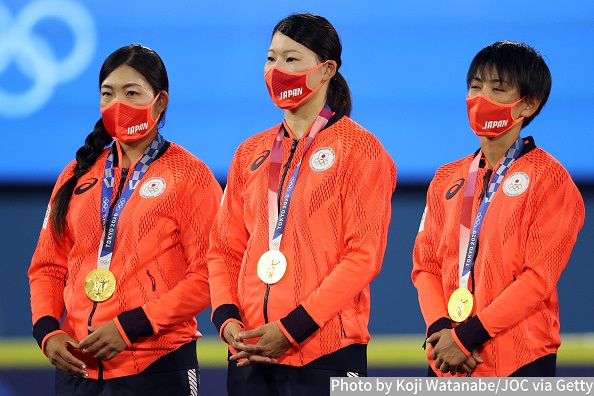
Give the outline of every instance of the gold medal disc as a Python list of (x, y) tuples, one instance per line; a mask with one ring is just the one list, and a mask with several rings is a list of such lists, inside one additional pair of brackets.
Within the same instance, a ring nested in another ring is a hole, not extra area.
[(265, 284), (273, 284), (282, 279), (286, 271), (287, 265), (286, 259), (283, 253), (278, 250), (269, 250), (262, 255), (258, 262), (257, 271), (259, 277)]
[(456, 322), (461, 322), (467, 319), (470, 315), (472, 311), (473, 307), (473, 296), (469, 290), (465, 288), (459, 288), (453, 292), (449, 299), (448, 304), (448, 313), (451, 319)]
[(97, 268), (90, 272), (86, 277), (84, 286), (87, 296), (92, 300), (98, 302), (105, 301), (113, 295), (116, 285), (116, 280), (114, 275), (109, 269), (101, 268)]

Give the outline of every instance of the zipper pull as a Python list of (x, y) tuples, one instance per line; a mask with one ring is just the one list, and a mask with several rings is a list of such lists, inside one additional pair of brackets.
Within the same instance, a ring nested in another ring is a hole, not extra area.
[(147, 266), (146, 272), (147, 270), (147, 274), (151, 280), (152, 286), (152, 290), (153, 292), (156, 291), (156, 283), (155, 279), (150, 273), (148, 268)]

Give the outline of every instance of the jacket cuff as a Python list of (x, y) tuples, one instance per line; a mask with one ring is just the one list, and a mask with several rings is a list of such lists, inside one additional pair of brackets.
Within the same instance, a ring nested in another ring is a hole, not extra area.
[[(429, 326), (427, 331), (426, 338), (430, 337), (431, 335), (440, 331), (444, 329), (452, 329), (453, 327), (452, 323), (450, 318), (446, 317), (443, 317), (437, 320)], [(437, 341), (431, 343), (432, 347), (435, 348)]]
[(275, 322), (278, 326), (285, 336), (293, 346), (298, 347), (299, 345), (293, 338), (292, 336), (286, 329), (280, 320), (279, 320)]
[(467, 351), (471, 352), (484, 343), (491, 339), (491, 337), (482, 324), (479, 318), (475, 315), (468, 319), (466, 322), (462, 323), (454, 328), (455, 337)]
[(132, 310), (124, 312), (117, 316), (121, 328), (132, 345), (135, 342), (141, 337), (149, 336), (154, 334), (152, 326), (147, 316), (141, 306)]
[(126, 343), (127, 347), (131, 347), (132, 346), (132, 342), (128, 339), (128, 335), (125, 332), (117, 316), (113, 320), (120, 335)]
[(33, 330), (33, 336), (36, 340), (40, 348), (44, 349), (43, 348), (44, 341), (47, 336), (48, 335), (61, 329), (59, 320), (52, 316), (43, 316), (34, 323)]
[(291, 337), (297, 344), (300, 344), (317, 331), (320, 327), (307, 312), (303, 306), (299, 305), (286, 316), (280, 320), (282, 326)]
[(43, 354), (47, 356), (46, 349), (46, 344), (49, 339), (53, 336), (57, 334), (67, 334), (66, 332), (60, 329), (47, 334), (44, 338), (42, 342), (41, 349)]
[(223, 304), (214, 310), (211, 316), (211, 321), (215, 326), (219, 334), (221, 334), (221, 331), (226, 323), (231, 319), (234, 319), (238, 322), (243, 323), (239, 312), (239, 308), (233, 304)]

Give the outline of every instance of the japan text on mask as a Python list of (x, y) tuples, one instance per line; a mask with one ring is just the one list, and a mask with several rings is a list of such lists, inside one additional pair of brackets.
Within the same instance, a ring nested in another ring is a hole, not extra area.
[(524, 117), (520, 117), (514, 120), (512, 113), (512, 108), (517, 104), (521, 102), (524, 97), (513, 103), (505, 104), (494, 101), (481, 94), (474, 97), (466, 99), (469, 120), (471, 129), (475, 132), (476, 135), (492, 138), (499, 136), (510, 129), (515, 125), (523, 121)]
[(115, 101), (106, 106), (101, 108), (102, 117), (104, 125), (109, 134), (115, 139), (125, 143), (130, 143), (140, 140), (150, 132), (156, 124), (159, 118), (153, 119), (152, 114), (152, 108), (159, 96), (159, 93), (150, 104), (142, 106), (131, 104), (122, 100)]
[(292, 72), (284, 70), (275, 66), (269, 69), (265, 74), (265, 80), (269, 93), (274, 104), (281, 109), (294, 109), (315, 93), (322, 85), (325, 81), (321, 81), (315, 88), (309, 88), (307, 84), (307, 77), (330, 61), (326, 61), (310, 69), (303, 72)]

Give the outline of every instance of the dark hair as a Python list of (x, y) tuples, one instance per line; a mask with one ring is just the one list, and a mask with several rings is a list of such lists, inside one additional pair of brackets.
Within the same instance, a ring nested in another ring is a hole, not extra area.
[(540, 104), (537, 110), (523, 121), (522, 128), (528, 125), (539, 113), (544, 106), (548, 99), (552, 85), (552, 77), (549, 69), (541, 55), (532, 47), (524, 43), (519, 43), (511, 41), (498, 41), (482, 49), (473, 59), (467, 73), (467, 88), (469, 88), (473, 78), (483, 75), (491, 69), (495, 69), (500, 79), (504, 79), (520, 90), (520, 96), (540, 100)]
[(316, 54), (321, 62), (332, 60), (337, 63), (337, 71), (330, 82), (327, 94), (327, 103), (333, 111), (337, 111), (349, 117), (352, 109), (352, 101), (349, 87), (345, 79), (338, 70), (341, 65), (341, 58), (342, 46), (338, 35), (335, 29), (325, 17), (309, 14), (292, 14), (280, 21), (273, 29), (272, 36), (277, 32), (279, 32), (311, 50)]
[[(54, 230), (58, 237), (64, 232), (66, 224), (66, 217), (71, 197), (80, 177), (84, 175), (113, 140), (105, 128), (101, 117), (96, 123), (93, 130), (87, 137), (84, 145), (76, 151), (76, 165), (72, 175), (58, 190), (53, 200), (52, 220)], [(168, 91), (169, 85), (167, 73), (163, 61), (155, 51), (139, 44), (133, 44), (118, 49), (106, 58), (99, 73), (99, 86), (116, 69), (124, 64), (130, 66), (143, 76), (152, 87), (155, 95), (161, 91)], [(165, 112), (164, 110), (158, 123), (159, 128), (164, 126)]]

